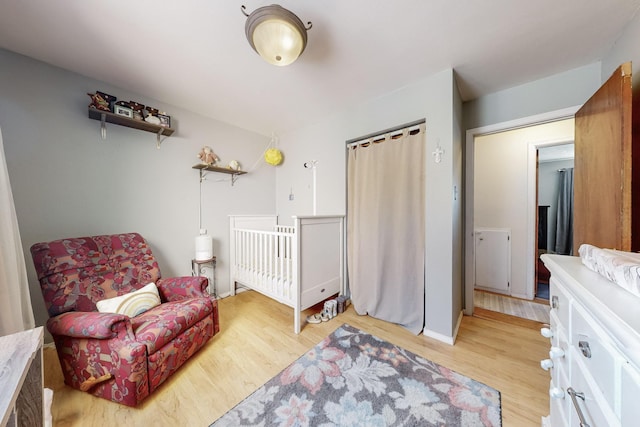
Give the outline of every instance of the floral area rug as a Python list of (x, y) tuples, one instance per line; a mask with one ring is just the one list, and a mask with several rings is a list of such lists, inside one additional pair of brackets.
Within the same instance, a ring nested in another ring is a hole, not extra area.
[(350, 326), (345, 324), (257, 390), (211, 425), (216, 427), (229, 426), (454, 426), (501, 426), (500, 392), (492, 388)]

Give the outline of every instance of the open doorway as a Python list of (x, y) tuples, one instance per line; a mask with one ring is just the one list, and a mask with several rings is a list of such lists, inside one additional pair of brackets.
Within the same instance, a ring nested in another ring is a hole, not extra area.
[(508, 261), (509, 280), (508, 289), (497, 296), (535, 304), (535, 273), (537, 216), (536, 209), (538, 204), (536, 188), (537, 176), (537, 150), (541, 147), (561, 144), (573, 141), (573, 116), (575, 108), (484, 128), (467, 131), (466, 189), (465, 242), (465, 314), (473, 314), (474, 295), (477, 290), (476, 283), (477, 260), (476, 229), (488, 229), (506, 230), (510, 244)]
[(550, 274), (540, 259), (541, 255), (547, 253), (556, 253), (570, 256), (572, 252), (573, 188), (574, 143), (538, 147), (537, 163), (537, 240), (535, 268), (535, 298), (548, 302), (549, 298), (549, 282)]

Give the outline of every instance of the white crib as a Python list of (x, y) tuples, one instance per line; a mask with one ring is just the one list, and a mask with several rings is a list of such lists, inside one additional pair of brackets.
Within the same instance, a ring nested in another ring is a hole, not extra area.
[(255, 216), (230, 216), (230, 284), (231, 296), (236, 294), (236, 283), (247, 287), (289, 306), (294, 309), (294, 330), (297, 335), (301, 329), (301, 312), (336, 293), (345, 293), (345, 245), (344, 216), (294, 216), (294, 226), (277, 225), (277, 215)]

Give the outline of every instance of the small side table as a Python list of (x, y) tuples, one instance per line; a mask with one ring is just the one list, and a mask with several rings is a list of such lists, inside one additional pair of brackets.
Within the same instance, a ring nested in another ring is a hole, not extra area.
[(208, 289), (208, 293), (215, 298), (217, 298), (217, 290), (215, 280), (216, 261), (216, 257), (214, 255), (212, 258), (204, 260), (191, 259), (192, 267), (192, 276), (202, 276), (207, 278), (209, 283)]

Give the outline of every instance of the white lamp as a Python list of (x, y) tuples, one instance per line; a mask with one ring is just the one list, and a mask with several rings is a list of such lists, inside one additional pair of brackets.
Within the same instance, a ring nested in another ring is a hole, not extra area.
[(250, 14), (245, 13), (245, 6), (240, 7), (247, 20), (245, 26), (246, 37), (254, 50), (265, 60), (273, 65), (284, 66), (293, 63), (305, 49), (307, 41), (307, 31), (312, 27), (312, 23), (308, 22), (306, 27), (296, 15), (281, 6), (275, 5), (265, 6), (257, 9)]
[(200, 229), (200, 235), (195, 238), (195, 261), (203, 261), (212, 259), (213, 257), (212, 237), (208, 235), (206, 229)]

